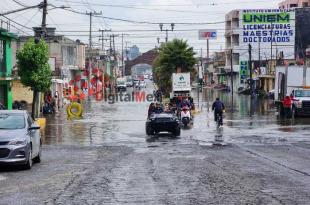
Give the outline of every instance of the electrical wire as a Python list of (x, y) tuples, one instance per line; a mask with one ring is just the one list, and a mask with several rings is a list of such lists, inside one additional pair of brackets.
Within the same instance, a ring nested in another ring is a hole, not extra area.
[(32, 28), (28, 27), (17, 22), (5, 16), (1, 16), (4, 18), (22, 27), (27, 29), (32, 30)]
[[(241, 1), (229, 2), (225, 1), (227, 2), (208, 3), (201, 3), (193, 4), (195, 3), (189, 4), (155, 4), (143, 5), (143, 7), (186, 7), (193, 6), (199, 8), (197, 7), (214, 6), (230, 5), (241, 4), (251, 4), (254, 2), (252, 1)], [(111, 7), (120, 6), (130, 7), (133, 6), (137, 6), (137, 4), (104, 4), (105, 6), (113, 6)], [(278, 0), (256, 0), (255, 3), (263, 3), (278, 2)], [(80, 3), (77, 1), (73, 1), (71, 0), (66, 2), (75, 3)], [(96, 5), (103, 5), (103, 4), (93, 3), (91, 4)], [(54, 0), (57, 1), (63, 1), (61, 0)]]
[(11, 0), (14, 2), (19, 5), (23, 7), (28, 7), (28, 6), (24, 4), (17, 0)]
[[(92, 17), (99, 18), (108, 19), (110, 20), (121, 21), (130, 23), (143, 24), (157, 25), (162, 24), (170, 25), (171, 23), (152, 22), (148, 21), (141, 21), (133, 20), (118, 18), (103, 16), (95, 15)], [(173, 23), (176, 25), (207, 25), (222, 24), (226, 22), (224, 21), (221, 21), (217, 22), (183, 22)], [(87, 15), (85, 13), (72, 9), (64, 8), (60, 8), (77, 14), (83, 15)]]

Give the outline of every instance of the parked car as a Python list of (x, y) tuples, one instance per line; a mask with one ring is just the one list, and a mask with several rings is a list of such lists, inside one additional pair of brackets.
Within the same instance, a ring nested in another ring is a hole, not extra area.
[(27, 169), (31, 169), (33, 162), (41, 162), (41, 157), (42, 143), (40, 133), (40, 128), (32, 119), (28, 113), (24, 110), (0, 110), (0, 164), (6, 164), (23, 165)]

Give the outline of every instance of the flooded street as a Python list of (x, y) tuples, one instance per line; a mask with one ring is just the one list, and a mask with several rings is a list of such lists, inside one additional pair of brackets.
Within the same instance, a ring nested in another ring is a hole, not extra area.
[[(220, 133), (227, 143), (241, 144), (290, 143), (306, 142), (310, 140), (308, 132), (310, 128), (310, 118), (282, 119), (278, 118), (273, 104), (273, 100), (256, 98), (252, 99), (248, 96), (234, 94), (233, 99), (233, 110), (232, 108), (231, 93), (206, 90), (197, 97), (197, 92), (193, 89), (196, 105), (199, 111), (195, 116), (193, 128), (183, 130), (180, 137), (177, 142), (183, 144), (194, 144), (198, 142), (212, 143), (217, 135)], [(47, 116), (47, 128), (42, 132), (44, 144), (49, 145), (55, 144), (85, 146), (97, 145), (114, 146), (123, 145), (137, 148), (150, 146), (150, 142), (158, 140), (147, 139), (145, 132), (145, 124), (149, 102), (117, 102), (112, 104), (107, 102), (95, 101), (85, 102), (85, 113), (83, 119), (79, 120), (67, 120), (65, 112), (60, 112), (55, 115)], [(216, 97), (220, 97), (223, 101), (226, 107), (226, 111), (224, 114), (224, 127), (218, 130), (213, 119), (214, 118), (211, 106)], [(152, 84), (149, 83), (145, 93), (153, 93)], [(128, 93), (133, 91), (129, 88)]]
[[(213, 93), (199, 93), (198, 112), (194, 118), (194, 125), (189, 129), (182, 129), (180, 137), (176, 138), (166, 134), (147, 137), (145, 133), (145, 124), (149, 103), (119, 102), (113, 104), (93, 101), (86, 103), (84, 117), (80, 120), (67, 121), (65, 113), (58, 113), (54, 116), (47, 116), (47, 127), (43, 132), (43, 160), (41, 164), (36, 164), (31, 171), (22, 171), (14, 172), (10, 169), (0, 170), (0, 204), (60, 204), (188, 204), (307, 204), (310, 199), (310, 150), (309, 119), (277, 119), (272, 101), (256, 99), (252, 100), (246, 96), (234, 96), (233, 107), (228, 93)], [(210, 109), (213, 99), (218, 96), (225, 102), (226, 110), (223, 127), (217, 129)], [(153, 92), (152, 84), (148, 83), (146, 92)]]

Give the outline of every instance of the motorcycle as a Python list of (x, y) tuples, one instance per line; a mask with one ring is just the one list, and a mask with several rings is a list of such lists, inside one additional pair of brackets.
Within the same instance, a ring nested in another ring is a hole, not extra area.
[(181, 112), (181, 121), (184, 127), (188, 127), (192, 120), (191, 114), (188, 108), (183, 108)]

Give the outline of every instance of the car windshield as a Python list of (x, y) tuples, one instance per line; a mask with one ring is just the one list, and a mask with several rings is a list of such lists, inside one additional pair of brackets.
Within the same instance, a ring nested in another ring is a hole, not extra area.
[(118, 81), (117, 84), (121, 85), (125, 84), (125, 81)]
[(0, 129), (21, 129), (25, 128), (25, 120), (23, 114), (19, 114), (5, 113), (1, 113), (0, 116)]
[(296, 90), (295, 93), (295, 97), (310, 97), (310, 90)]

